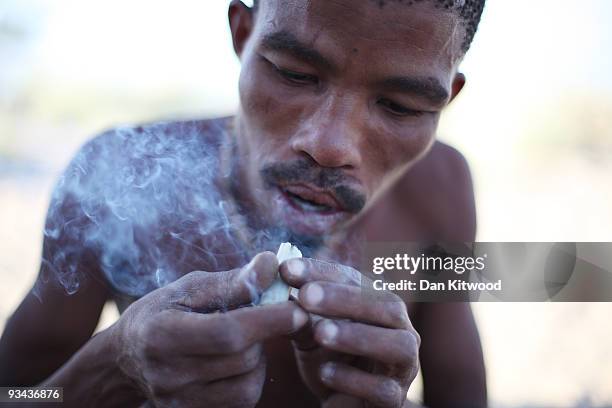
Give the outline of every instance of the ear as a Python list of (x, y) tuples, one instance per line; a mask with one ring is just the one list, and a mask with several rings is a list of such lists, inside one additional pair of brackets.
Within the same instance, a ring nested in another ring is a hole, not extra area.
[(239, 0), (232, 0), (229, 7), (228, 14), (230, 28), (232, 37), (233, 45), (236, 55), (240, 58), (249, 37), (252, 32), (254, 15), (252, 10)]
[(465, 75), (459, 72), (457, 72), (453, 80), (451, 97), (449, 103), (453, 101), (455, 98), (461, 91), (465, 85), (466, 81), (466, 79)]

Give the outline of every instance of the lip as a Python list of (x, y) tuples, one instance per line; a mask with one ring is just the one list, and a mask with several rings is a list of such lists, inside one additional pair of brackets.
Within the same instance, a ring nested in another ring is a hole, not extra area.
[[(327, 211), (308, 211), (298, 205), (295, 201), (288, 193), (295, 194), (284, 186), (278, 186), (273, 189), (274, 193), (273, 201), (276, 213), (280, 222), (294, 232), (299, 234), (308, 235), (320, 235), (332, 232), (337, 226), (352, 216), (347, 211), (341, 210), (335, 199), (333, 206), (326, 204), (331, 201), (331, 195), (324, 198), (325, 194), (317, 195), (317, 201), (310, 199), (309, 200), (331, 208)], [(300, 197), (307, 198), (304, 196), (296, 194)], [(322, 202), (318, 200), (326, 200)]]
[(334, 195), (329, 192), (303, 184), (292, 184), (278, 187), (285, 193), (297, 196), (302, 199), (320, 205), (329, 207), (333, 211), (343, 211), (345, 210)]

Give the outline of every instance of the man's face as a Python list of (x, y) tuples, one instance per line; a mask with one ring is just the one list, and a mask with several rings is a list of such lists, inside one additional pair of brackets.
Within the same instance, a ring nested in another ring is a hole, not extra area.
[(241, 185), (262, 219), (301, 235), (318, 236), (333, 232), (358, 215), (388, 183), (424, 154), (432, 144), (440, 112), (464, 84), (461, 76), (456, 74), (464, 31), (456, 15), (450, 11), (436, 8), (431, 2), (420, 2), (409, 6), (403, 2), (362, 0), (262, 0), (255, 15), (235, 3), (229, 11), (235, 47), (243, 64), (239, 87), (241, 105), (237, 131)]

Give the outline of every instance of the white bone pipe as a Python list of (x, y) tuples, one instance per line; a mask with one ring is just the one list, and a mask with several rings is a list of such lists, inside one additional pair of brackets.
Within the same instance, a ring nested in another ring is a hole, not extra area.
[[(281, 303), (289, 300), (292, 288), (290, 287), (278, 276), (271, 286), (262, 293), (259, 303), (259, 305), (265, 305)], [(290, 243), (282, 243), (279, 248), (277, 254), (279, 265), (286, 260), (296, 258), (302, 258), (302, 253), (298, 248)]]

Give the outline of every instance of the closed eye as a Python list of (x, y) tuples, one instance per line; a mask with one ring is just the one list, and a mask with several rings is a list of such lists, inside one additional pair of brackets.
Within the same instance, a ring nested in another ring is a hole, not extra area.
[(288, 70), (280, 68), (277, 68), (278, 73), (285, 79), (293, 83), (298, 84), (305, 85), (314, 84), (314, 85), (318, 84), (318, 77), (308, 74), (301, 73)]
[(315, 85), (319, 83), (319, 80), (317, 76), (310, 74), (303, 73), (282, 68), (278, 66), (270, 61), (266, 59), (266, 60), (281, 77), (285, 80), (293, 84), (298, 85)]
[(407, 116), (418, 117), (426, 113), (423, 111), (407, 108), (391, 100), (384, 98), (380, 98), (377, 103), (381, 106), (392, 115), (402, 117)]

